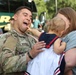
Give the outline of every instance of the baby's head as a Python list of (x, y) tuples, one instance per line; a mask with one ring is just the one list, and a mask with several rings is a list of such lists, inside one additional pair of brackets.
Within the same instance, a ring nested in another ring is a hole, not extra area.
[(55, 17), (49, 21), (48, 26), (48, 31), (52, 31), (56, 33), (59, 37), (62, 36), (63, 32), (64, 32), (66, 23), (65, 22), (62, 18), (58, 17)]

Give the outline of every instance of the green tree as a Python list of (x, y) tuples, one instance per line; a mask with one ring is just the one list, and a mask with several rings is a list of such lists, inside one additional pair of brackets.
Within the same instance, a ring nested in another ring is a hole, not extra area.
[(46, 6), (48, 13), (47, 11), (48, 16), (46, 17), (51, 18), (52, 18), (52, 15), (53, 17), (56, 11), (55, 8), (55, 1), (54, 0), (50, 0), (46, 2)]
[[(38, 13), (39, 16), (41, 14), (39, 13), (46, 11), (47, 15), (46, 17), (48, 18), (46, 19), (51, 18), (54, 16), (55, 16), (56, 12), (56, 0), (47, 0), (45, 3), (44, 0), (34, 0), (37, 7)], [(76, 9), (76, 0), (57, 0), (57, 10), (61, 9), (59, 8), (68, 7), (72, 7), (75, 11)]]
[(40, 13), (46, 11), (47, 13), (46, 4), (44, 1), (45, 0), (34, 0), (37, 8), (38, 15), (40, 15)]
[[(57, 10), (61, 9), (59, 8), (68, 7), (72, 7), (75, 11), (76, 9), (76, 0), (57, 0)], [(48, 11), (48, 18), (52, 18), (56, 13), (56, 5), (55, 0), (50, 0), (46, 2), (46, 7)]]

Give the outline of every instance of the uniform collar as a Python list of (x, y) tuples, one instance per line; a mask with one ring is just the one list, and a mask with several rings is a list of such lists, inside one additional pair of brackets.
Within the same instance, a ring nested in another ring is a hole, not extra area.
[(12, 29), (10, 32), (16, 36), (23, 37), (28, 36), (26, 32), (24, 35), (23, 35), (17, 32), (16, 30)]

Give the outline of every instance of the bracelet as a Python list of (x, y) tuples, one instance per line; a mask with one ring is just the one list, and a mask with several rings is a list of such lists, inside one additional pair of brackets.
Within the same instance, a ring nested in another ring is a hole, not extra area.
[(30, 54), (29, 52), (27, 53), (30, 59), (34, 59), (33, 58)]

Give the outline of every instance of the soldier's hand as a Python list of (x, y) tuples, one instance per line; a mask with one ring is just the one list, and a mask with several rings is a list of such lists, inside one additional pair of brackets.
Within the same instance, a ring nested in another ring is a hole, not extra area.
[(44, 48), (46, 44), (44, 41), (40, 41), (42, 42), (37, 42), (33, 47), (31, 51), (30, 49), (30, 54), (33, 58), (39, 54), (39, 53), (43, 51), (42, 48)]

